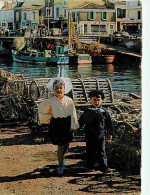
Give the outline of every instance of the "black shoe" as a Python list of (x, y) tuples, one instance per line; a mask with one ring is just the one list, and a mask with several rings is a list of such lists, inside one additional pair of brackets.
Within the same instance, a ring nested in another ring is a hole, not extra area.
[(93, 164), (86, 162), (86, 168), (90, 170), (93, 169), (94, 169), (94, 164)]

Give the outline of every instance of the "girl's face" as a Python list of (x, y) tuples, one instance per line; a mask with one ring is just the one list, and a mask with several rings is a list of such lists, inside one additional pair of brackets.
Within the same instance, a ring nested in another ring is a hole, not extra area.
[(54, 86), (54, 90), (55, 96), (59, 99), (63, 98), (65, 91), (65, 86), (64, 85), (60, 83), (56, 83)]
[(91, 100), (92, 105), (95, 107), (100, 107), (101, 104), (103, 100), (102, 101), (101, 97), (91, 97), (90, 102)]

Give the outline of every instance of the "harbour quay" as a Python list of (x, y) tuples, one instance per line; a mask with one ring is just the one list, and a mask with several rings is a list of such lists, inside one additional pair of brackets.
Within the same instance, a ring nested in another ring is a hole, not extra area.
[[(130, 64), (133, 68), (134, 67), (140, 66), (142, 57), (141, 51), (141, 47), (138, 47), (136, 51), (135, 46), (134, 49), (135, 51), (132, 50), (132, 48), (128, 48), (124, 45), (121, 43), (120, 43), (116, 45), (103, 41), (100, 43), (101, 47), (108, 50), (109, 52), (109, 54), (115, 54), (115, 57), (114, 64), (121, 64), (125, 66)], [(29, 39), (30, 41), (30, 37), (1, 37), (0, 35), (0, 46), (1, 44), (0, 53), (1, 58), (6, 57), (12, 57), (12, 55), (11, 51), (14, 47), (14, 42), (17, 40), (24, 40), (26, 43)], [(79, 35), (79, 39), (82, 45), (90, 45), (97, 43), (96, 35), (95, 38), (94, 38), (90, 36), (84, 36), (80, 37)], [(44, 37), (36, 37), (35, 36), (34, 41), (43, 40), (49, 41), (52, 40), (67, 40), (67, 37), (51, 36), (48, 36)], [(128, 39), (128, 42), (132, 42), (133, 40)], [(142, 45), (141, 42), (141, 40), (139, 40), (139, 44)]]

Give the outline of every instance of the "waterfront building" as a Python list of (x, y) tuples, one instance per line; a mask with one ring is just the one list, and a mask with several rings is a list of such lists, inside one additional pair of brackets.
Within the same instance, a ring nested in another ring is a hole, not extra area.
[(79, 33), (79, 34), (84, 35), (96, 35), (101, 34), (106, 35), (113, 34), (115, 30), (116, 26), (116, 22), (115, 11), (113, 4), (107, 4), (101, 5), (93, 3), (84, 3), (76, 6), (71, 9), (70, 8), (71, 15)]
[(116, 23), (117, 23), (116, 27), (116, 31), (120, 31), (118, 30), (123, 29), (130, 34), (131, 33), (135, 32), (142, 29), (142, 8), (141, 4), (139, 0), (132, 0), (128, 1), (121, 1), (115, 2), (116, 16)]
[(105, 35), (113, 34), (114, 31), (119, 31), (121, 28), (130, 33), (132, 33), (142, 29), (142, 8), (141, 3), (137, 0), (124, 1), (102, 0), (37, 0), (12, 0), (12, 4), (6, 1), (4, 5), (0, 11), (0, 27), (4, 32), (8, 29), (17, 29), (19, 30), (25, 28), (29, 30), (31, 26), (34, 30), (42, 29), (59, 28), (63, 29), (68, 28), (68, 12), (71, 11), (71, 16), (75, 25), (77, 30), (78, 30), (79, 34), (88, 35), (107, 34)]
[(21, 7), (23, 6), (24, 2), (25, 1), (18, 1), (16, 6), (14, 8), (14, 29), (21, 29), (21, 15), (22, 17), (21, 12)]
[[(75, 6), (80, 5), (84, 3), (88, 3), (91, 1), (89, 0), (54, 0), (54, 4), (53, 9), (54, 10), (53, 21), (50, 22), (53, 23), (53, 28), (56, 27), (63, 29), (65, 29), (67, 27), (68, 23), (68, 10), (73, 9)], [(103, 1), (104, 0), (92, 0), (92, 4), (93, 3), (100, 5), (103, 5), (107, 3), (107, 0)]]
[(57, 25), (54, 26), (56, 27), (63, 28), (67, 27), (68, 19), (68, 7), (69, 9), (68, 4), (68, 0), (55, 0), (54, 3), (54, 21), (57, 21)]
[(32, 27), (32, 30), (36, 30), (37, 31), (39, 26), (44, 20), (44, 6), (31, 6), (27, 7), (29, 6), (25, 7), (27, 6), (22, 6), (21, 13), (22, 14), (21, 19), (21, 28), (26, 28), (28, 32)]
[(37, 31), (39, 27), (39, 25), (43, 22), (44, 18), (44, 0), (42, 1), (37, 2), (39, 3), (32, 1), (25, 0), (23, 1), (17, 1), (17, 4), (15, 8), (14, 9), (14, 29), (27, 29), (25, 30), (30, 31), (31, 29)]
[(46, 25), (48, 30), (53, 27), (54, 27), (57, 22), (58, 21), (54, 21), (54, 0), (45, 0), (45, 15), (44, 24)]
[(10, 3), (8, 2), (4, 2), (4, 6), (0, 9), (0, 29), (1, 29), (5, 32), (8, 28), (11, 29), (13, 29), (14, 19), (14, 12), (13, 7), (15, 7), (16, 3), (14, 2)]

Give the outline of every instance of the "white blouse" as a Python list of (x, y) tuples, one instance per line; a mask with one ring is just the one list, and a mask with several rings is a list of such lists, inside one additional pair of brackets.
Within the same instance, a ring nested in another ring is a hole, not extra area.
[(50, 117), (59, 118), (57, 117), (61, 118), (64, 117), (71, 116), (71, 129), (77, 129), (79, 128), (79, 124), (77, 120), (77, 116), (76, 111), (73, 100), (67, 96), (65, 96), (60, 100), (58, 100), (56, 96), (54, 96), (49, 99), (47, 99), (41, 102), (38, 106), (38, 110), (40, 122), (42, 123), (42, 121), (50, 120), (52, 118)]

